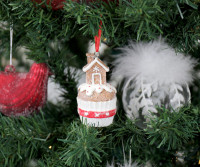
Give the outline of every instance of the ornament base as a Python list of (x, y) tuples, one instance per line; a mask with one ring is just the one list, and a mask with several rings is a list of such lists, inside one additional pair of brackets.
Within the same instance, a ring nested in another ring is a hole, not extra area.
[(100, 127), (105, 127), (110, 125), (111, 124), (112, 124), (114, 117), (116, 114), (116, 100), (117, 102), (116, 96), (114, 99), (107, 101), (101, 102), (97, 102), (85, 101), (79, 98), (77, 98), (78, 106), (78, 112), (81, 120), (83, 124), (85, 124), (89, 126)]
[(81, 122), (86, 125), (96, 127), (105, 127), (111, 125), (113, 122), (114, 116), (106, 118), (100, 118), (102, 119), (96, 118), (89, 118), (81, 116), (80, 115)]

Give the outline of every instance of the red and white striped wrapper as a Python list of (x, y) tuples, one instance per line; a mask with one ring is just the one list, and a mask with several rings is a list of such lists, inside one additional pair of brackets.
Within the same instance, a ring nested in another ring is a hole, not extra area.
[(117, 101), (116, 97), (110, 101), (98, 102), (85, 101), (79, 98), (77, 98), (78, 106), (78, 112), (80, 116), (81, 121), (85, 124), (96, 127), (105, 127), (110, 125), (111, 124), (112, 124), (114, 117), (116, 113), (116, 101)]

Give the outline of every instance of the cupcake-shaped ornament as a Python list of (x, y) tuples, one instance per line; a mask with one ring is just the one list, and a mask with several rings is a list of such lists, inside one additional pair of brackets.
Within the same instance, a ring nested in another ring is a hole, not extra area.
[(83, 67), (83, 71), (86, 72), (86, 83), (83, 84), (79, 86), (78, 91), (78, 95), (77, 99), (78, 105), (78, 112), (80, 116), (81, 121), (85, 124), (96, 127), (102, 127), (109, 126), (113, 121), (114, 116), (116, 113), (116, 89), (112, 86), (106, 82), (106, 74), (109, 70), (109, 69), (98, 57), (91, 53), (86, 53), (87, 59), (87, 65)]

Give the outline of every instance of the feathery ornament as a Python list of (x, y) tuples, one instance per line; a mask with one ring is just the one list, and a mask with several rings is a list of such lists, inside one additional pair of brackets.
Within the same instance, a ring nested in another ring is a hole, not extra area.
[(141, 43), (135, 43), (131, 41), (128, 46), (120, 49), (123, 52), (119, 56), (115, 63), (117, 67), (113, 73), (113, 77), (121, 76), (121, 75), (127, 78), (133, 77), (138, 78), (144, 77), (146, 82), (157, 81), (162, 84), (168, 84), (172, 83), (183, 84), (187, 83), (188, 84), (193, 81), (193, 74), (192, 76), (193, 68), (196, 64), (196, 60), (191, 58), (190, 56), (185, 56), (181, 53), (178, 53), (166, 43), (165, 43), (163, 39), (159, 39), (159, 40), (147, 43), (139, 42)]
[[(141, 120), (146, 120), (145, 116), (151, 116), (151, 113), (157, 113), (156, 106), (164, 106), (172, 111), (176, 110), (185, 104), (190, 103), (190, 91), (188, 86), (193, 80), (193, 69), (196, 61), (190, 57), (182, 54), (178, 53), (161, 39), (147, 43), (136, 43), (130, 42), (128, 46), (121, 48), (122, 53), (119, 56), (115, 63), (116, 66), (112, 78), (117, 80), (118, 76), (124, 76), (126, 80), (123, 90), (123, 105), (128, 117), (131, 119), (139, 118)], [(144, 127), (142, 122), (138, 122), (138, 126)]]

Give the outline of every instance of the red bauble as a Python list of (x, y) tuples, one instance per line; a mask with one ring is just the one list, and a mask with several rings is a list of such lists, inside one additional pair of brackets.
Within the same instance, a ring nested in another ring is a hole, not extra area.
[[(101, 1), (108, 3), (111, 2), (116, 2), (114, 1), (118, 2), (118, 0), (98, 0), (100, 2)], [(86, 0), (85, 2), (87, 3), (96, 2), (97, 0)], [(74, 0), (72, 1), (80, 2), (80, 0)]]
[[(108, 4), (110, 2), (116, 2), (117, 5), (119, 2), (119, 0), (85, 0), (86, 4), (97, 2), (102, 2), (100, 1), (107, 3)], [(79, 3), (80, 3), (80, 0), (72, 0)]]
[[(50, 5), (50, 1), (51, 3), (52, 10), (55, 10), (62, 9), (64, 6), (63, 2), (66, 2), (66, 0), (46, 0), (46, 4), (49, 5)], [(44, 0), (31, 0), (34, 2), (38, 3), (38, 4), (42, 2)], [(42, 5), (42, 7), (45, 7), (45, 5)]]
[(13, 66), (8, 66), (5, 68), (5, 72), (0, 72), (0, 113), (1, 111), (4, 115), (11, 116), (24, 116), (28, 115), (34, 111), (39, 111), (40, 108), (45, 104), (47, 97), (47, 86), (48, 76), (51, 74), (46, 64), (42, 63), (38, 64), (34, 63), (28, 73), (19, 73), (15, 72), (15, 70)]
[[(46, 0), (46, 4), (49, 5), (50, 5), (50, 1), (51, 3), (52, 10), (54, 10), (63, 9), (64, 5), (63, 2), (66, 2), (66, 0)], [(110, 1), (111, 2), (115, 2), (116, 1), (118, 4), (118, 0), (102, 0), (104, 2), (108, 3)], [(97, 1), (98, 0), (85, 0), (85, 1), (87, 4), (90, 3)], [(38, 4), (42, 2), (44, 0), (31, 0), (34, 2), (38, 3)], [(80, 3), (80, 0), (72, 0), (72, 1)], [(45, 5), (42, 5), (42, 7), (45, 7)]]

